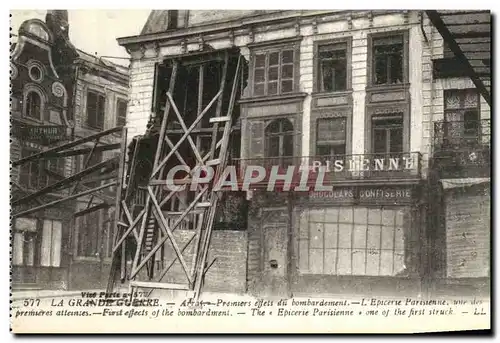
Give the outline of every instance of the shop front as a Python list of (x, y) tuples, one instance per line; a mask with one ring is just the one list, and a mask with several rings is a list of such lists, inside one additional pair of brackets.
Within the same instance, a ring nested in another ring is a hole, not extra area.
[(415, 296), (421, 293), (422, 249), (422, 221), (421, 190), (418, 185), (392, 186), (366, 186), (335, 187), (333, 191), (324, 192), (296, 193), (293, 200), (292, 221), (292, 241), (290, 290), (293, 295), (391, 295)]
[(437, 229), (438, 233), (434, 248), (435, 257), (440, 261), (434, 271), (434, 283), (433, 294), (437, 296), (443, 294), (450, 295), (471, 294), (471, 290), (477, 297), (489, 296), (490, 288), (491, 252), (491, 215), (490, 192), (491, 188), (489, 178), (467, 178), (463, 179), (441, 179), (440, 210), (440, 224)]
[(11, 245), (12, 249), (12, 284), (14, 289), (67, 289), (67, 264), (68, 260), (64, 243), (67, 241), (69, 222), (64, 216), (62, 211), (58, 209), (45, 210), (39, 217), (19, 217), (13, 220)]

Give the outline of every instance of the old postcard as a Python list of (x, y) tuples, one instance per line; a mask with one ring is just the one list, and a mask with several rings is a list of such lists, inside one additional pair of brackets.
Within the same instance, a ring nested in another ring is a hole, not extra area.
[(491, 12), (484, 10), (366, 10), (11, 10), (10, 79), (11, 159), (11, 332), (15, 333), (410, 333), (490, 329), (491, 211)]

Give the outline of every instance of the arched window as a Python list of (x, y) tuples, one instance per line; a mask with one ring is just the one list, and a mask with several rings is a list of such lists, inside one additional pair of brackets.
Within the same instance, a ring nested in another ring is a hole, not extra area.
[(265, 133), (266, 143), (265, 152), (266, 158), (272, 159), (274, 163), (282, 166), (286, 166), (292, 163), (294, 139), (294, 128), (290, 120), (282, 118), (274, 120), (266, 127)]
[(32, 91), (27, 94), (26, 100), (25, 115), (31, 118), (38, 119), (36, 120), (41, 120), (41, 99), (40, 95), (36, 92)]

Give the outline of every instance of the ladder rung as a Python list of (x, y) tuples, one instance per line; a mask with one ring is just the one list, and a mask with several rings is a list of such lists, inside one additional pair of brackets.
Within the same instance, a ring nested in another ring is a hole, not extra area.
[(221, 164), (219, 163), (221, 162), (220, 159), (212, 159), (214, 160), (210, 160), (206, 162), (207, 167), (208, 166)]
[(230, 116), (222, 116), (220, 117), (214, 117), (209, 119), (210, 124), (211, 123), (220, 122), (225, 122), (230, 120)]
[(212, 204), (209, 202), (199, 202), (201, 203), (197, 203), (196, 206), (197, 207), (199, 208), (204, 207), (210, 207)]

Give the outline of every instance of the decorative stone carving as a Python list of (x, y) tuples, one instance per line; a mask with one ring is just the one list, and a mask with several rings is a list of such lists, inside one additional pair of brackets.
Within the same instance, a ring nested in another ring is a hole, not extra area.
[(184, 38), (181, 42), (181, 53), (183, 54), (187, 53), (187, 40), (185, 39)]
[(234, 46), (234, 42), (235, 38), (234, 36), (234, 32), (232, 29), (229, 33), (229, 39), (231, 48), (232, 47)]
[(313, 18), (312, 24), (312, 28), (313, 34), (317, 34), (318, 33), (317, 20), (316, 18)]
[(348, 25), (348, 29), (351, 30), (352, 30), (352, 15), (348, 15), (347, 19)]
[(377, 114), (375, 115), (384, 114), (388, 114), (399, 113), (404, 112), (404, 109), (400, 107), (394, 106), (387, 107), (383, 106), (385, 107), (377, 107), (372, 110), (372, 114)]
[(373, 12), (371, 11), (369, 11), (368, 16), (369, 22), (369, 26), (370, 28), (373, 27)]
[(199, 46), (199, 51), (203, 51), (204, 47), (204, 40), (203, 36), (200, 36), (198, 40)]
[(409, 20), (409, 12), (408, 10), (404, 10), (403, 13), (404, 20), (404, 24), (408, 24)]
[(297, 19), (294, 25), (295, 30), (295, 34), (298, 36), (300, 35), (300, 23), (299, 19)]
[(249, 37), (249, 42), (252, 43), (254, 42), (254, 33), (252, 28), (250, 28), (249, 31), (248, 35)]
[(52, 92), (54, 96), (59, 97), (63, 97), (66, 93), (65, 87), (59, 82), (54, 82), (52, 85)]

